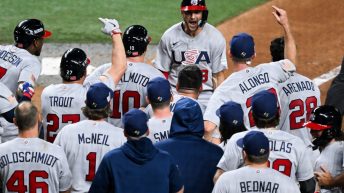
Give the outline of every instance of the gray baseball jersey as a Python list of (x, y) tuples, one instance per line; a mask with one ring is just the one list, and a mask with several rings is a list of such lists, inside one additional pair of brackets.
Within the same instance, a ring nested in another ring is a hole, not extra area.
[[(85, 106), (86, 94), (88, 89), (91, 85), (101, 81), (97, 78), (89, 79), (89, 81), (84, 81), (84, 85), (78, 84), (55, 84), (50, 85), (43, 90), (41, 96), (41, 104), (42, 110), (44, 135), (44, 139), (50, 142), (53, 142), (57, 134), (64, 126), (69, 124), (78, 122), (86, 119), (81, 110), (81, 108)], [(114, 82), (112, 78), (105, 71), (103, 76), (107, 78), (102, 82), (112, 89), (114, 88)]]
[(172, 118), (172, 115), (171, 117), (163, 118), (157, 118), (153, 116), (153, 117), (150, 118), (148, 122), (149, 134), (147, 137), (154, 143), (161, 141), (168, 138), (169, 136)]
[(258, 193), (299, 193), (300, 191), (297, 185), (294, 181), (282, 174), (272, 169), (268, 168), (255, 168), (248, 166), (231, 171), (222, 174), (216, 183), (212, 193), (236, 193), (240, 192), (243, 193), (247, 192)]
[[(127, 62), (127, 68), (125, 73), (119, 82), (116, 86), (114, 90), (114, 94), (112, 110), (112, 114), (109, 119), (110, 123), (118, 127), (122, 127), (122, 122), (121, 120), (124, 114), (131, 109), (134, 108), (146, 107), (148, 105), (146, 101), (147, 91), (147, 84), (150, 79), (158, 77), (164, 77), (162, 73), (149, 64), (141, 63)], [(92, 72), (91, 76), (96, 76), (106, 69), (109, 68), (110, 64), (103, 64), (98, 70)]]
[(288, 80), (283, 83), (279, 84), (279, 92), (281, 111), (279, 129), (290, 133), (301, 138), (305, 143), (307, 145), (312, 145), (311, 141), (312, 139), (309, 129), (303, 127), (303, 124), (308, 121), (310, 115), (313, 109), (321, 104), (319, 88), (308, 78), (297, 73), (293, 73)]
[[(203, 91), (213, 91), (213, 84), (212, 79), (213, 75), (226, 69), (227, 69), (226, 48), (226, 41), (222, 34), (213, 26), (207, 23), (204, 26), (201, 32), (196, 37), (192, 37), (185, 33), (182, 28), (182, 21), (169, 28), (163, 35), (159, 43), (157, 50), (157, 55), (153, 65), (160, 70), (165, 72), (169, 72), (169, 75), (168, 79), (172, 86), (176, 87), (179, 72), (187, 65), (197, 65), (201, 70), (203, 74)], [(201, 95), (206, 94), (209, 101), (210, 95), (206, 92), (202, 92)]]
[[(328, 169), (332, 176), (336, 176), (344, 172), (344, 142), (342, 141), (335, 141), (337, 142), (332, 142), (329, 144), (322, 150), (320, 155), (317, 159), (315, 163), (315, 171), (321, 171), (320, 166), (322, 166)], [(321, 193), (340, 193), (344, 192), (344, 189), (337, 187), (336, 187), (329, 189), (321, 188)]]
[(0, 145), (0, 176), (3, 192), (40, 192), (44, 193), (51, 192), (57, 193), (60, 191), (65, 191), (69, 189), (71, 185), (71, 181), (72, 177), (68, 165), (66, 156), (62, 149), (58, 146), (37, 138), (17, 138)]
[[(264, 133), (269, 140), (270, 147), (269, 166), (274, 169), (279, 171), (285, 175), (290, 177), (296, 181), (304, 181), (309, 179), (313, 177), (312, 154), (311, 148), (307, 147), (301, 139), (284, 131), (267, 129), (262, 129), (258, 130)], [(236, 144), (237, 140), (245, 136), (248, 131), (244, 131), (233, 135), (227, 142), (223, 156), (218, 163), (218, 167), (225, 171), (230, 171), (238, 168), (243, 166), (244, 162), (242, 155), (242, 149)]]
[(18, 129), (18, 127), (13, 123), (8, 122), (6, 119), (0, 116), (0, 127), (4, 128), (3, 129), (2, 140), (2, 142), (6, 142), (11, 140), (17, 137), (19, 132)]
[(83, 121), (65, 126), (58, 134), (54, 143), (62, 147), (62, 148), (66, 154), (70, 169), (72, 173), (72, 192), (88, 192), (89, 189), (98, 167), (104, 155), (109, 151), (122, 145), (126, 140), (123, 133), (123, 129), (114, 126), (104, 121), (83, 120)]
[(244, 122), (247, 129), (256, 128), (252, 117), (251, 104), (251, 100), (253, 95), (258, 92), (264, 90), (268, 90), (272, 92), (277, 94), (277, 88), (278, 84), (285, 81), (289, 78), (290, 74), (288, 71), (294, 71), (296, 66), (288, 60), (281, 60), (281, 61), (262, 64), (255, 67), (249, 67), (240, 71), (232, 73), (215, 91), (210, 99), (205, 112), (204, 116), (204, 120), (210, 121), (218, 126), (219, 126), (219, 118), (216, 114), (216, 110), (220, 108), (221, 105), (228, 101), (234, 101), (241, 104), (244, 114)]
[(41, 72), (41, 65), (39, 60), (37, 56), (30, 54), (27, 50), (19, 48), (13, 45), (1, 46), (0, 44), (0, 82), (4, 83), (11, 91), (12, 93), (16, 93), (18, 86), (18, 82), (28, 82), (33, 85), (35, 85), (35, 82), (38, 78)]

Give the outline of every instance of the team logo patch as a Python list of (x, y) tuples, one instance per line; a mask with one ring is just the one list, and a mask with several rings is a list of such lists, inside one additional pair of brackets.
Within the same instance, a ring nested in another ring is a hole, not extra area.
[(243, 57), (247, 56), (246, 55), (246, 52), (241, 52), (240, 56), (241, 55)]
[(237, 126), (238, 122), (237, 120), (233, 120), (232, 124), (233, 123), (235, 126), (236, 124)]
[(199, 50), (195, 49), (191, 49), (193, 50), (188, 50), (184, 53), (185, 61), (182, 63), (187, 64), (195, 64), (197, 60), (200, 53)]
[(191, 5), (197, 5), (198, 4), (198, 0), (191, 0)]
[(157, 96), (157, 99), (160, 103), (163, 99), (160, 95), (158, 98)]
[(262, 154), (263, 154), (267, 151), (264, 149), (260, 149), (259, 153)]
[(266, 112), (262, 115), (267, 118), (268, 116), (269, 118), (269, 113)]

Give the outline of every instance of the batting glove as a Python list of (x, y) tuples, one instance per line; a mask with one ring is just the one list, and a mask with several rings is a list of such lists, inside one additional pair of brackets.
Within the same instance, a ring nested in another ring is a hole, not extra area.
[(22, 95), (26, 97), (29, 99), (31, 99), (34, 94), (34, 90), (32, 85), (28, 82), (24, 82), (24, 83), (19, 85), (19, 87), (20, 91), (24, 94)]
[(97, 18), (104, 24), (104, 27), (101, 29), (103, 33), (106, 33), (104, 34), (112, 36), (114, 34), (121, 34), (121, 31), (119, 27), (120, 27), (118, 21), (114, 19), (101, 18)]

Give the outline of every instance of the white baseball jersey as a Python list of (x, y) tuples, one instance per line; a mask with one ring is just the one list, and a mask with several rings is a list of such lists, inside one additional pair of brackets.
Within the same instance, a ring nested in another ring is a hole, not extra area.
[(57, 193), (60, 191), (65, 191), (69, 189), (71, 185), (71, 181), (72, 177), (68, 165), (66, 156), (62, 149), (56, 145), (47, 142), (38, 138), (17, 138), (0, 145), (0, 178), (3, 192), (28, 192)]
[[(4, 84), (0, 82), (0, 114), (7, 112), (16, 107), (18, 103), (17, 103), (16, 99), (12, 93)], [(14, 124), (9, 122), (4, 118), (0, 116), (0, 126), (1, 130), (0, 135), (2, 139), (0, 141), (5, 142), (17, 137), (18, 133), (18, 129), (17, 128)]]
[(301, 138), (305, 143), (307, 145), (312, 145), (311, 141), (312, 137), (309, 129), (303, 127), (303, 124), (308, 121), (310, 115), (313, 109), (321, 104), (319, 88), (308, 78), (297, 73), (293, 73), (288, 80), (283, 83), (279, 84), (279, 92), (281, 112), (279, 129), (290, 133)]
[[(78, 122), (86, 119), (81, 110), (81, 108), (85, 106), (86, 94), (88, 89), (91, 85), (101, 81), (97, 78), (92, 78), (88, 81), (84, 81), (83, 85), (75, 83), (69, 84), (55, 84), (50, 85), (43, 90), (41, 96), (41, 103), (43, 119), (44, 139), (52, 143), (54, 140), (57, 134), (64, 126), (69, 124)], [(112, 78), (106, 73), (102, 74), (107, 78), (103, 83), (113, 90), (114, 86), (114, 82)]]
[[(169, 76), (168, 79), (172, 86), (176, 86), (179, 73), (185, 65), (196, 65), (201, 69), (203, 76), (203, 91), (213, 91), (213, 84), (212, 79), (212, 75), (227, 69), (226, 48), (226, 41), (222, 34), (213, 26), (207, 23), (204, 26), (201, 32), (196, 37), (192, 37), (185, 33), (182, 28), (182, 21), (169, 28), (163, 35), (159, 43), (157, 50), (157, 55), (153, 65), (160, 70), (165, 72), (169, 72)], [(208, 96), (208, 101), (211, 96), (207, 92), (203, 92)], [(201, 95), (203, 95), (202, 91)]]
[(149, 134), (147, 137), (154, 143), (161, 141), (165, 139), (168, 139), (170, 131), (171, 124), (172, 118), (172, 114), (170, 117), (162, 118), (151, 117), (148, 122)]
[[(313, 177), (312, 154), (311, 148), (306, 146), (303, 141), (299, 138), (286, 132), (278, 130), (264, 129), (260, 129), (259, 131), (263, 132), (269, 140), (270, 149), (269, 164), (270, 167), (290, 177), (296, 181), (304, 181), (309, 179)], [(237, 144), (237, 140), (245, 136), (245, 134), (250, 131), (245, 131), (233, 135), (227, 142), (223, 156), (220, 160), (217, 166), (225, 171), (230, 171), (238, 168), (243, 166), (244, 162), (242, 155), (242, 149)]]
[(256, 128), (252, 117), (251, 104), (251, 100), (253, 95), (258, 92), (264, 90), (268, 90), (274, 93), (278, 94), (277, 87), (278, 84), (285, 81), (289, 78), (290, 74), (288, 71), (294, 71), (296, 66), (288, 60), (281, 60), (282, 61), (261, 64), (255, 67), (248, 67), (240, 71), (232, 73), (215, 91), (210, 99), (205, 112), (204, 116), (204, 120), (210, 121), (218, 126), (219, 126), (219, 118), (216, 114), (216, 110), (219, 109), (222, 104), (229, 101), (233, 101), (241, 104), (244, 114), (244, 123), (247, 129)]
[[(322, 166), (329, 170), (332, 176), (336, 176), (344, 172), (344, 142), (342, 141), (335, 141), (337, 142), (332, 142), (327, 145), (321, 152), (320, 156), (316, 159), (314, 171), (321, 171), (320, 166)], [(321, 193), (340, 193), (344, 192), (344, 189), (338, 187), (334, 187), (330, 189), (321, 188)]]
[(272, 169), (268, 168), (255, 168), (248, 166), (231, 171), (223, 173), (216, 183), (212, 193), (243, 193), (247, 192), (260, 193), (299, 193), (300, 191), (297, 185), (294, 181), (280, 173)]
[(35, 82), (38, 78), (41, 72), (41, 65), (39, 60), (37, 56), (30, 54), (27, 50), (19, 48), (13, 45), (1, 46), (0, 44), (0, 82), (4, 83), (11, 91), (12, 93), (16, 93), (18, 86), (18, 82), (28, 82), (33, 85), (35, 85)]
[[(112, 114), (109, 119), (110, 123), (118, 127), (122, 127), (122, 122), (121, 120), (124, 114), (133, 108), (145, 107), (148, 105), (146, 101), (147, 91), (147, 85), (150, 79), (158, 77), (164, 77), (162, 73), (149, 64), (141, 63), (136, 63), (127, 61), (127, 68), (124, 74), (119, 82), (115, 88), (113, 101)], [(95, 76), (101, 74), (102, 71), (110, 67), (111, 64), (104, 64), (97, 70), (90, 75)]]
[(112, 149), (120, 147), (126, 140), (123, 133), (123, 129), (114, 126), (104, 121), (99, 121), (86, 120), (65, 126), (58, 134), (54, 143), (55, 144), (60, 145), (66, 154), (70, 169), (72, 173), (72, 192), (88, 192), (89, 189), (98, 167), (104, 155)]
[[(174, 105), (175, 107), (176, 102), (183, 98), (187, 98), (191, 99), (195, 101), (199, 104), (200, 108), (201, 108), (202, 114), (204, 114), (206, 106), (193, 98), (186, 96), (178, 94), (174, 94), (173, 96), (173, 100), (171, 101), (170, 106), (171, 111), (173, 111)], [(144, 110), (144, 111), (148, 116), (150, 118), (154, 116), (154, 113), (151, 105), (149, 104)]]

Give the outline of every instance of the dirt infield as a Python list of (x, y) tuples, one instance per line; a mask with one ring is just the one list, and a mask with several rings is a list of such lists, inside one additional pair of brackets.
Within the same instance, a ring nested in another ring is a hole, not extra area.
[[(255, 8), (223, 23), (217, 27), (224, 35), (227, 41), (235, 34), (239, 32), (246, 32), (251, 34), (255, 37), (257, 57), (254, 62), (255, 64), (270, 61), (269, 48), (270, 41), (274, 38), (282, 35), (283, 31), (274, 19), (271, 6), (272, 4), (287, 10), (292, 30), (296, 40), (298, 51), (298, 58), (297, 71), (302, 74), (307, 76), (312, 79), (334, 68), (339, 65), (344, 55), (344, 0), (304, 0), (300, 1), (290, 0), (274, 0)], [(35, 89), (36, 93), (33, 101), (40, 107), (40, 95), (42, 88), (40, 87)], [(324, 84), (320, 87), (322, 94), (322, 101), (324, 101), (330, 82)], [(227, 75), (231, 73), (231, 63)]]

